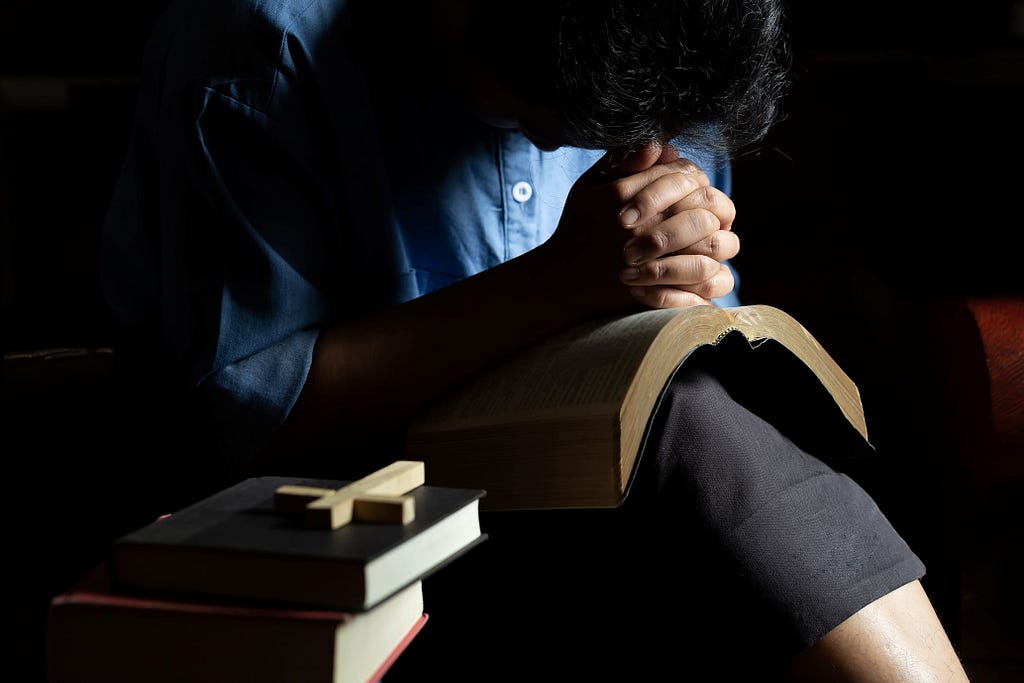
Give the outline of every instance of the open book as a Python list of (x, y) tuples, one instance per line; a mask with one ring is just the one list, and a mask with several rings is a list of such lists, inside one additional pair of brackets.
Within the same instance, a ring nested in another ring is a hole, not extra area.
[(867, 442), (867, 428), (859, 391), (854, 383), (800, 322), (778, 308), (763, 304), (726, 308), (709, 306), (652, 310), (585, 323), (543, 341), (471, 381), (421, 415), (408, 431), (405, 457), (424, 461), (432, 484), (487, 489), (487, 509), (613, 508), (623, 501), (652, 418), (670, 378), (692, 353), (706, 347), (736, 347), (736, 336), (745, 342), (737, 355), (765, 356), (768, 364), (777, 365), (778, 354), (760, 350), (768, 340), (786, 350), (800, 372), (808, 373), (827, 391), (840, 415)]

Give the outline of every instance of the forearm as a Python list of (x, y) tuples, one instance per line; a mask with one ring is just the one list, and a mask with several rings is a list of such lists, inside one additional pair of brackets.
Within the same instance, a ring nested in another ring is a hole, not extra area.
[(307, 381), (277, 440), (277, 448), (343, 448), (373, 433), (387, 433), (406, 422), (431, 401), (497, 361), (574, 322), (608, 309), (608, 296), (580, 296), (571, 292), (566, 270), (550, 267), (551, 259), (541, 248), (456, 284), (407, 303), (361, 319), (334, 324), (324, 329), (319, 336)]

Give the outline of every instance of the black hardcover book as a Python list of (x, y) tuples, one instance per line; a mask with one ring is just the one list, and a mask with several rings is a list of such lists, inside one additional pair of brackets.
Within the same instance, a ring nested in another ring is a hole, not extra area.
[(279, 486), (288, 484), (338, 489), (351, 481), (281, 477), (250, 478), (115, 540), (110, 561), (111, 579), (119, 589), (362, 611), (368, 610), (397, 591), (430, 574), (486, 538), (479, 521), (479, 501), (485, 494), (484, 490), (420, 485), (408, 493), (414, 498), (415, 518), (407, 524), (388, 524), (353, 521), (334, 530), (306, 528), (301, 515), (286, 515), (274, 510), (274, 495)]

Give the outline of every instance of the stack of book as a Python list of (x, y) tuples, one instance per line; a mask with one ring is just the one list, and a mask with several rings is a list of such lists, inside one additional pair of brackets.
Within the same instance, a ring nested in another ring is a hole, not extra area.
[(485, 490), (424, 485), (422, 462), (401, 461), (357, 481), (266, 477), (250, 478), (116, 540), (108, 561), (51, 601), (47, 624), (47, 664), (50, 683), (166, 681), (202, 683), (208, 681), (367, 683), (379, 680), (427, 623), (423, 597), (423, 579), (487, 538), (480, 528), (479, 503)]

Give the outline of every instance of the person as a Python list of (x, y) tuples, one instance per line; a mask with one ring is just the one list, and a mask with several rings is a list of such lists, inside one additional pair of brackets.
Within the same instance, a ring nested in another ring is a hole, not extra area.
[[(543, 337), (592, 316), (634, 309), (739, 303), (730, 159), (758, 144), (778, 118), (786, 85), (787, 39), (779, 0), (518, 0), (443, 0), (395, 5), (354, 0), (172, 0), (155, 28), (143, 61), (134, 134), (104, 223), (104, 292), (122, 333), (116, 348), (128, 404), (162, 406), (152, 431), (178, 445), (160, 462), (168, 493), (181, 501), (247, 475), (272, 471), (352, 478), (394, 459), (405, 425), (420, 409), (467, 378)], [(563, 678), (592, 660), (595, 674), (641, 670), (634, 656), (592, 656), (628, 642), (653, 673), (674, 659), (681, 670), (694, 665), (685, 643), (718, 643), (716, 671), (740, 664), (756, 651), (759, 670), (804, 680), (966, 680), (966, 675), (920, 582), (925, 567), (861, 488), (733, 396), (741, 379), (710, 361), (687, 363), (669, 388), (622, 514), (560, 524), (515, 517), (508, 532), (553, 558), (541, 568), (460, 561), (446, 574), (466, 582), (459, 564), (484, 574), (449, 590), (469, 603), (460, 635), (483, 634), (448, 658), (444, 676), (502, 677), (544, 670)], [(615, 606), (623, 628), (598, 625), (604, 606), (582, 584), (631, 578), (640, 610)], [(694, 628), (645, 620), (656, 595), (693, 606)], [(522, 607), (524, 601), (565, 601), (550, 624)], [(557, 658), (569, 630), (586, 636), (571, 657)], [(654, 521), (665, 544), (643, 542), (636, 526)], [(503, 607), (488, 621), (479, 606), (485, 596)], [(717, 597), (696, 609), (695, 593)]]

